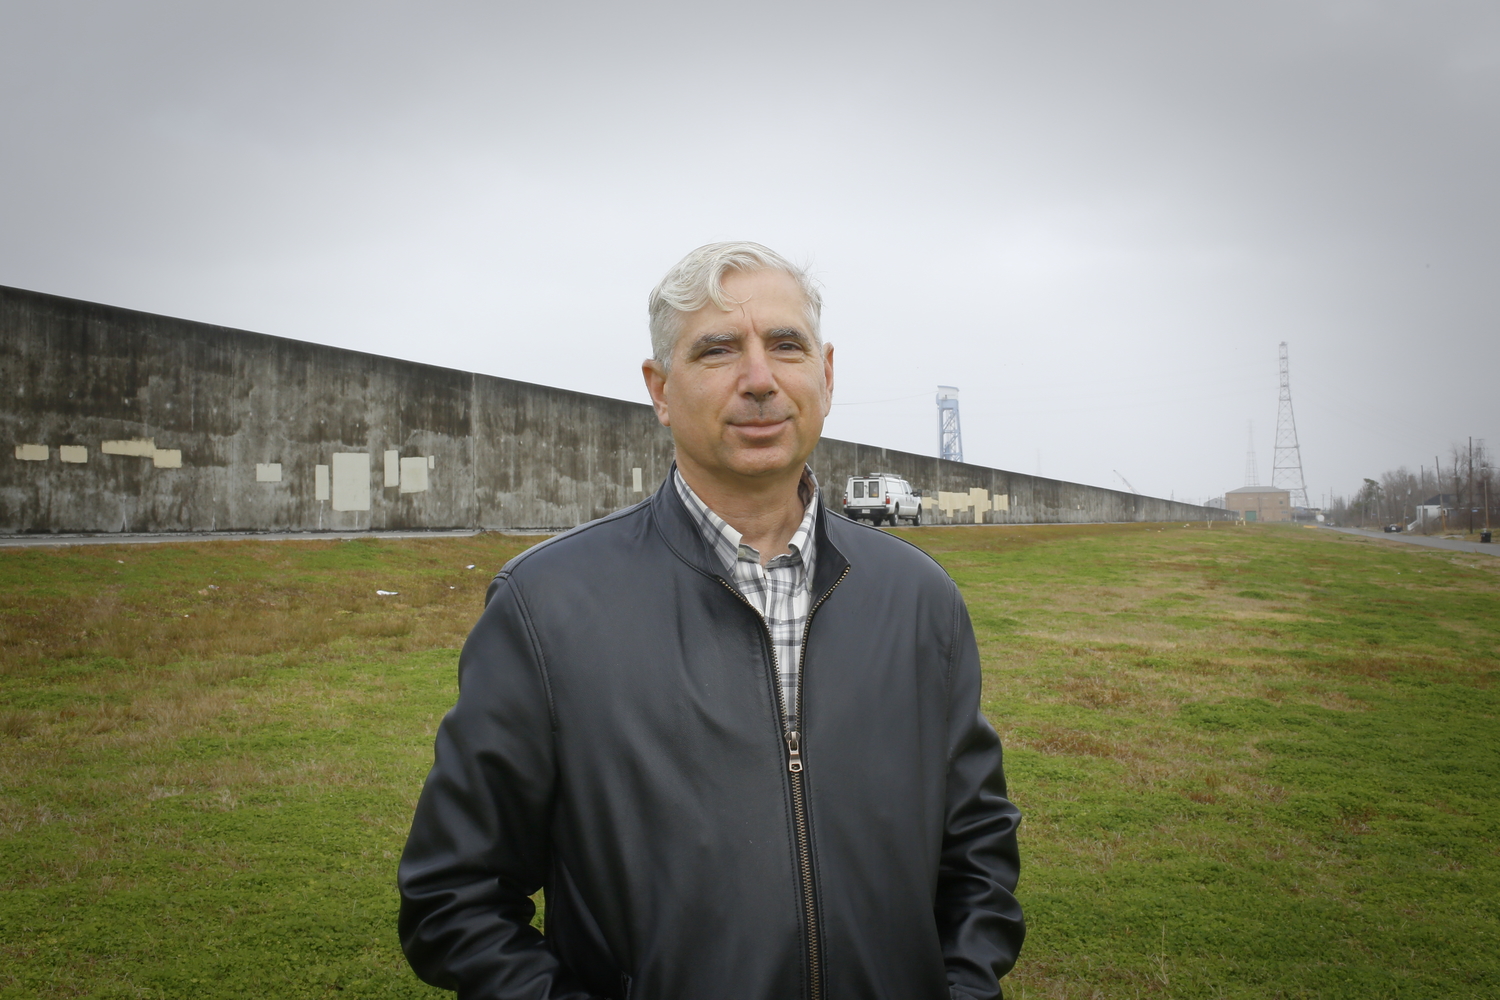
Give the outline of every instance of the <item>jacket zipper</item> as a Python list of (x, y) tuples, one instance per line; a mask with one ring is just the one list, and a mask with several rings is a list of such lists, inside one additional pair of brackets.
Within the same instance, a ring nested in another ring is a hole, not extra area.
[[(807, 935), (809, 980), (808, 1000), (820, 1000), (822, 993), (822, 976), (815, 896), (801, 752), (801, 733), (792, 727), (780, 678), (779, 661), (763, 615), (726, 580), (717, 579), (743, 603), (758, 615), (772, 652), (774, 689), (787, 750), (787, 762), (792, 791), (794, 828)], [(806, 647), (813, 615), (849, 572), (847, 565), (836, 581), (809, 609), (801, 641), (798, 679), (799, 695), (802, 685), (802, 672), (806, 664)], [(801, 712), (801, 700), (799, 696), (799, 720)]]

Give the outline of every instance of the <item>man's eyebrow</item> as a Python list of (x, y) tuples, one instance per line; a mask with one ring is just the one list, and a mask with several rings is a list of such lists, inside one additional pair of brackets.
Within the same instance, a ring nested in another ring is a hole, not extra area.
[(811, 343), (811, 338), (804, 332), (795, 328), (778, 328), (767, 331), (764, 335), (765, 339), (792, 339), (800, 341), (804, 343)]
[(701, 335), (694, 340), (689, 348), (690, 352), (699, 350), (706, 347), (724, 344), (731, 344), (739, 342), (742, 338), (741, 334), (729, 331), (724, 332), (708, 333)]
[[(740, 343), (744, 338), (744, 334), (736, 331), (707, 332), (696, 338), (688, 348), (688, 354), (695, 354), (707, 348), (720, 345)], [(762, 335), (765, 340), (794, 340), (805, 345), (810, 345), (813, 339), (795, 327), (769, 329)]]

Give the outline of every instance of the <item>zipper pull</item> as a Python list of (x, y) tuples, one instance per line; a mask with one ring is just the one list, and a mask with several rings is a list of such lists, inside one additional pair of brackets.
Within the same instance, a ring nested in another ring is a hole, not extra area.
[(800, 733), (792, 731), (788, 731), (785, 737), (788, 749), (788, 768), (791, 773), (800, 773), (803, 769), (800, 750)]

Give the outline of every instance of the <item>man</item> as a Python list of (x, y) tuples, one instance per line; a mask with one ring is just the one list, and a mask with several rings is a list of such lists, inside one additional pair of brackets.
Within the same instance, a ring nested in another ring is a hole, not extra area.
[[(402, 944), (421, 978), (470, 998), (685, 1000), (913, 1000), (996, 997), (1025, 935), (1016, 899), (1018, 811), (1006, 800), (998, 738), (979, 712), (980, 666), (968, 615), (953, 582), (923, 552), (893, 536), (827, 512), (806, 465), (830, 407), (834, 349), (819, 338), (820, 295), (803, 271), (756, 243), (702, 246), (672, 269), (649, 300), (654, 356), (642, 368), (658, 416), (674, 437), (676, 465), (651, 499), (534, 547), (501, 570), (460, 658), (460, 699), (444, 721), (400, 869)], [(532, 929), (530, 894), (545, 887), (546, 937)]]

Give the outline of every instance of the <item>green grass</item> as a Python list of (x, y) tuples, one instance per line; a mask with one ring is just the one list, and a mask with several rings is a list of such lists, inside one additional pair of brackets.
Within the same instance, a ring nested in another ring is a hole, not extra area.
[(0, 744), (0, 997), (205, 997), (438, 996), (407, 970), (394, 938), (394, 869), (419, 784), (430, 761), (434, 727), (455, 696), (455, 656), (494, 570), (532, 540), (488, 537), (427, 542), (221, 543), (0, 552), (0, 601), (4, 614)]
[[(1500, 560), (1291, 527), (1133, 526), (900, 529), (943, 561), (968, 598), (986, 667), (985, 710), (1005, 738), (1012, 792), (1025, 813), (1021, 894), (1032, 932), (1007, 992), (1016, 997), (1500, 997)], [(394, 868), (439, 719), (455, 696), (455, 656), (493, 570), (532, 540), (489, 535), (469, 540), (166, 544), (0, 552), (0, 997), (436, 997), (407, 971), (394, 938)]]
[(928, 532), (924, 543), (953, 572), (971, 603), (987, 668), (985, 709), (1006, 740), (1008, 776), (1024, 813), (1022, 897), (1032, 933), (1010, 988), (1015, 996), (1350, 997), (1500, 996), (1500, 720), (1500, 561), (1294, 528), (1194, 528), (1036, 529), (1013, 536)]

